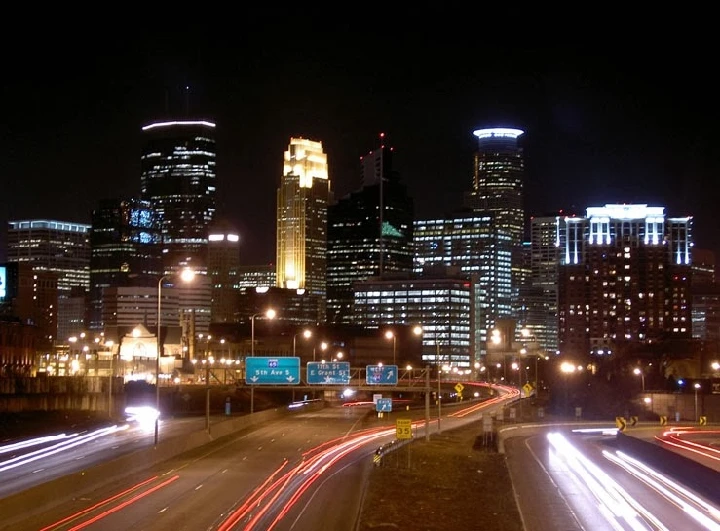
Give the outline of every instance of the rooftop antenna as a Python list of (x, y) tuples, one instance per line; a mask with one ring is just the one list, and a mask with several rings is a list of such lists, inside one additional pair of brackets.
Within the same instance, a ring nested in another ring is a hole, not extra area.
[(189, 85), (185, 85), (185, 112), (186, 116), (190, 116), (190, 89)]
[[(384, 242), (383, 237), (384, 215), (384, 194), (383, 183), (384, 179), (383, 170), (383, 164), (381, 164), (381, 169), (379, 177), (379, 242), (379, 276), (382, 280), (384, 269)], [(381, 151), (384, 147), (384, 133), (380, 133), (379, 138)], [(382, 150), (380, 157), (383, 157), (384, 153)]]

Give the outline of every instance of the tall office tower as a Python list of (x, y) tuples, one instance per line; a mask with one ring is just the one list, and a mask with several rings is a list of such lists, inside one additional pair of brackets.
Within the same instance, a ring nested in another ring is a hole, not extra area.
[[(9, 221), (7, 255), (8, 262), (25, 262), (30, 264), (34, 272), (42, 273), (47, 272), (57, 275), (57, 299), (70, 297), (73, 288), (78, 288), (85, 292), (89, 289), (90, 249), (89, 235), (90, 225), (70, 222), (47, 220), (19, 220)], [(66, 324), (73, 320), (72, 316), (58, 312), (56, 318), (59, 329), (67, 329)], [(54, 339), (63, 340), (56, 329), (52, 334)]]
[(666, 218), (663, 207), (652, 207), (645, 205), (608, 204), (603, 207), (588, 207), (586, 217), (565, 217), (560, 219), (561, 248), (558, 285), (559, 345), (560, 353), (582, 360), (592, 355), (603, 355), (631, 345), (663, 339), (689, 339), (692, 333), (690, 288), (692, 237), (692, 217)]
[(92, 213), (92, 225), (90, 233), (91, 248), (89, 313), (88, 326), (90, 330), (102, 331), (104, 327), (102, 316), (103, 289), (111, 287), (152, 287), (157, 285), (158, 280), (162, 275), (162, 264), (160, 254), (160, 235), (159, 226), (150, 202), (137, 199), (105, 199), (100, 202), (98, 207)]
[(325, 317), (326, 283), (327, 223), (327, 210), (331, 195), (327, 156), (323, 151), (321, 142), (298, 138), (291, 138), (288, 149), (284, 154), (283, 174), (277, 193), (277, 286), (286, 289), (298, 289), (305, 290), (319, 299), (320, 315), (316, 318), (321, 323)]
[(473, 297), (472, 301), (474, 316), (471, 338), (472, 357), (478, 361), (484, 355), (488, 331), (494, 328), (496, 322), (510, 315), (511, 261), (508, 243), (511, 236), (496, 225), (494, 213), (465, 213), (461, 212), (449, 219), (421, 220), (414, 222), (415, 265), (413, 269), (418, 273), (448, 266), (457, 266), (463, 274), (471, 275), (474, 279)]
[(188, 265), (200, 273), (206, 270), (207, 249), (209, 228), (216, 210), (216, 147), (214, 135), (215, 124), (207, 121), (170, 121), (149, 124), (143, 127), (143, 144), (141, 160), (141, 185), (142, 199), (150, 201), (157, 214), (161, 235), (163, 266), (164, 273), (177, 271)]
[(565, 242), (561, 240), (560, 229), (560, 216), (539, 216), (530, 218), (530, 245), (531, 249), (530, 266), (530, 282), (535, 296), (531, 303), (533, 307), (531, 316), (525, 324), (534, 334), (538, 342), (546, 351), (554, 353), (558, 350), (558, 324), (557, 320), (558, 290), (558, 270), (560, 255), (560, 248)]
[(208, 275), (210, 279), (212, 288), (211, 317), (211, 322), (236, 322), (240, 321), (237, 307), (239, 290), (239, 272), (240, 264), (239, 237), (238, 232), (226, 221), (214, 223), (210, 228), (208, 251)]
[(511, 290), (511, 305), (516, 318), (518, 311), (517, 305), (521, 280), (522, 246), (524, 239), (524, 214), (523, 201), (524, 167), (523, 150), (518, 141), (518, 137), (524, 133), (522, 130), (505, 128), (478, 129), (473, 133), (478, 139), (478, 149), (474, 158), (474, 172), (472, 188), (465, 196), (466, 206), (478, 211), (494, 213), (498, 228), (511, 235), (509, 241), (501, 244), (509, 246), (508, 252), (512, 255), (512, 264), (513, 276)]
[(327, 295), (327, 322), (335, 324), (352, 324), (354, 319), (353, 312), (354, 296), (352, 287), (353, 282), (388, 273), (408, 273), (412, 271), (413, 257), (413, 230), (414, 204), (399, 176), (392, 168), (393, 149), (383, 144), (385, 135), (380, 135), (381, 146), (361, 158), (361, 188), (347, 195), (328, 208)]

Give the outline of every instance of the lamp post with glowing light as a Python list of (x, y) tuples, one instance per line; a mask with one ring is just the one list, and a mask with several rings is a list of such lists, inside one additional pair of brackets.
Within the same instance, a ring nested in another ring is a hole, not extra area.
[[(160, 277), (158, 281), (157, 304), (157, 330), (156, 369), (156, 414), (154, 434), (154, 444), (158, 445), (159, 427), (160, 403), (160, 368), (161, 346), (161, 315), (162, 293), (162, 286), (163, 280), (176, 276), (176, 273), (171, 273)], [(194, 271), (186, 268), (181, 272), (180, 277), (184, 282), (191, 282), (195, 275)]]
[[(274, 309), (270, 308), (264, 312), (256, 313), (251, 316), (251, 357), (254, 357), (255, 333), (255, 318), (259, 316), (263, 316), (271, 320), (275, 318), (276, 314)], [(251, 385), (251, 390), (250, 413), (252, 414), (254, 411), (254, 385)], [(246, 365), (246, 372), (247, 370), (247, 363)]]
[(641, 378), (641, 384), (642, 392), (645, 392), (645, 382), (644, 371), (640, 368), (636, 368), (632, 371), (635, 375), (639, 375)]
[(113, 368), (113, 351), (114, 341), (109, 340), (105, 342), (105, 346), (110, 349), (110, 368), (109, 372), (108, 393), (108, 408), (109, 416), (111, 419), (113, 415), (112, 410), (112, 390)]
[(694, 394), (695, 416), (695, 421), (699, 420), (698, 407), (698, 392), (701, 387), (701, 383), (695, 383), (694, 386)]
[(308, 329), (307, 329), (303, 331), (304, 332), (294, 334), (293, 337), (293, 345), (292, 349), (294, 358), (296, 355), (296, 339), (298, 335), (302, 334), (304, 338), (309, 339), (312, 335), (312, 331)]

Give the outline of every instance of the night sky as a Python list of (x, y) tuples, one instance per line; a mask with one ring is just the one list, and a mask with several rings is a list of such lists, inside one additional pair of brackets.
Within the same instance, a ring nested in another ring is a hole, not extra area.
[[(185, 86), (189, 86), (190, 115), (217, 122), (219, 214), (235, 223), (241, 234), (243, 264), (275, 261), (275, 193), (282, 171), (282, 156), (292, 135), (321, 140), (328, 154), (333, 191), (339, 198), (359, 184), (358, 158), (376, 145), (378, 134), (383, 131), (396, 151), (396, 164), (416, 203), (416, 219), (442, 216), (461, 205), (463, 192), (471, 186), (475, 128), (501, 126), (523, 128), (526, 168), (526, 212), (539, 215), (561, 210), (582, 213), (586, 207), (615, 202), (666, 206), (668, 216), (694, 215), (696, 246), (720, 252), (720, 231), (717, 227), (719, 152), (714, 138), (718, 116), (714, 69), (703, 63), (702, 50), (650, 47), (600, 53), (576, 46), (566, 48), (510, 47), (511, 39), (483, 39), (463, 29), (439, 32), (411, 24), (329, 24), (319, 28), (291, 16), (277, 16), (258, 10), (234, 31), (153, 31), (58, 34), (51, 46), (18, 48), (6, 58), (0, 92), (4, 106), (0, 132), (0, 223), (6, 228), (8, 219), (47, 218), (90, 223), (90, 212), (101, 198), (139, 195), (140, 126), (165, 117), (166, 106), (182, 119)], [(5, 258), (5, 230), (1, 231), (0, 260)]]

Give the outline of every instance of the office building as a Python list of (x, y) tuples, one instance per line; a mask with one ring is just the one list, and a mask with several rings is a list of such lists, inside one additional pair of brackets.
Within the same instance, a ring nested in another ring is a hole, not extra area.
[(238, 232), (227, 221), (214, 223), (210, 230), (208, 248), (208, 274), (212, 288), (211, 322), (236, 322), (239, 317), (237, 313), (237, 299), (239, 291), (240, 241)]
[[(89, 287), (91, 249), (89, 235), (91, 225), (72, 222), (39, 219), (41, 220), (23, 220), (9, 221), (7, 255), (8, 262), (29, 263), (33, 272), (42, 275), (48, 272), (57, 278), (57, 299), (70, 297), (73, 290), (87, 294)], [(74, 305), (64, 306), (71, 309), (71, 314), (63, 316), (57, 304), (51, 309), (55, 315), (56, 329), (50, 332), (53, 339), (63, 340), (60, 330), (67, 330), (76, 326), (72, 323), (76, 318)]]
[(421, 275), (409, 274), (388, 275), (355, 282), (353, 286), (355, 297), (354, 310), (356, 324), (366, 328), (378, 328), (394, 325), (421, 326), (423, 331), (422, 342), (422, 360), (428, 364), (436, 366), (446, 365), (469, 370), (477, 360), (474, 355), (473, 338), (471, 332), (474, 328), (473, 287), (472, 276), (465, 274), (456, 266), (428, 271)]
[(216, 161), (215, 124), (211, 122), (186, 120), (150, 123), (142, 128), (141, 183), (142, 200), (150, 201), (155, 211), (161, 234), (161, 252), (164, 273), (178, 271), (187, 266), (199, 272), (206, 271), (207, 250), (209, 227), (216, 212)]
[(371, 151), (360, 159), (361, 188), (347, 195), (328, 208), (327, 296), (327, 322), (334, 324), (352, 324), (354, 297), (352, 286), (354, 282), (387, 273), (411, 272), (413, 262), (413, 231), (414, 205), (392, 164), (393, 149), (384, 143), (385, 137), (381, 134), (379, 147)]
[(104, 328), (102, 316), (103, 289), (111, 287), (155, 287), (162, 274), (162, 264), (160, 254), (160, 235), (159, 226), (150, 202), (137, 199), (107, 199), (101, 201), (92, 214), (92, 222), (90, 234), (91, 251), (90, 268), (89, 316), (87, 329), (101, 332)]
[(283, 173), (277, 193), (277, 261), (276, 266), (278, 287), (294, 290), (301, 289), (318, 298), (321, 302), (320, 313), (317, 317), (318, 322), (323, 321), (325, 317), (326, 282), (327, 228), (327, 215), (328, 205), (331, 198), (331, 189), (328, 171), (328, 161), (321, 142), (298, 138), (291, 138), (288, 148), (284, 155)]
[[(473, 315), (472, 338), (473, 358), (479, 360), (484, 355), (487, 335), (497, 320), (508, 317), (511, 313), (511, 256), (508, 246), (510, 235), (497, 226), (494, 213), (474, 212), (460, 212), (446, 219), (419, 220), (414, 223), (415, 260), (414, 269), (416, 274), (448, 267), (456, 267), (463, 274), (473, 278), (474, 286), (472, 297)], [(466, 326), (469, 326), (469, 313), (466, 317)]]
[(498, 240), (497, 245), (504, 248), (502, 252), (510, 254), (512, 258), (511, 305), (514, 318), (518, 318), (519, 291), (522, 280), (522, 246), (524, 239), (524, 229), (525, 217), (523, 203), (524, 173), (524, 162), (523, 151), (518, 139), (524, 132), (518, 129), (504, 128), (477, 129), (473, 134), (478, 138), (478, 148), (474, 157), (472, 189), (465, 195), (465, 206), (477, 212), (492, 214), (499, 231), (510, 236), (509, 239)]

